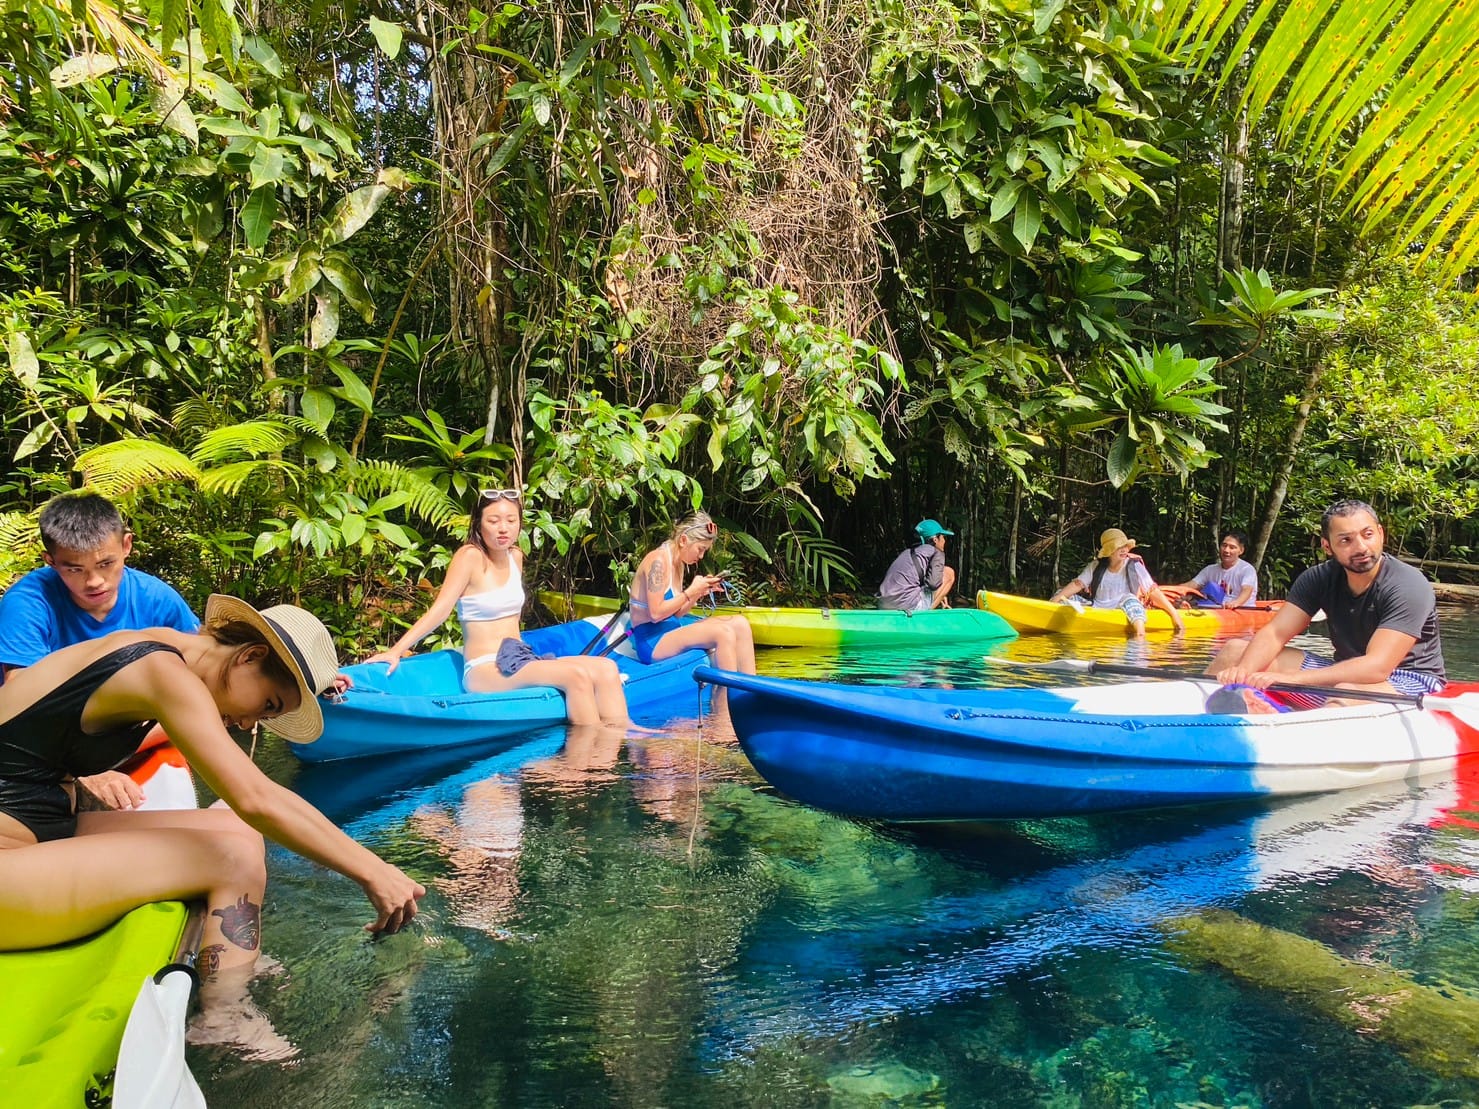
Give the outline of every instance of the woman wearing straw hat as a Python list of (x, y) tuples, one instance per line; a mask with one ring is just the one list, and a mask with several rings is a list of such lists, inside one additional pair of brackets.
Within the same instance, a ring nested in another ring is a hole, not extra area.
[(1147, 602), (1168, 612), (1177, 634), (1185, 630), (1180, 614), (1160, 590), (1140, 557), (1131, 553), (1138, 544), (1117, 527), (1101, 532), (1098, 557), (1089, 563), (1081, 573), (1049, 598), (1053, 602), (1067, 602), (1078, 593), (1087, 592), (1094, 608), (1107, 609), (1119, 608), (1125, 612), (1131, 629), (1137, 638), (1145, 636)]
[[(204, 899), (207, 906), (200, 961), (203, 1005), (210, 1005), (213, 987), (245, 986), (259, 953), (260, 915), (266, 877), (263, 835), (358, 882), (375, 910), (366, 931), (395, 933), (414, 917), (424, 887), (344, 834), (308, 802), (264, 775), (228, 732), (228, 726), (249, 730), (264, 721), (289, 740), (312, 743), (323, 731), (317, 696), (338, 688), (338, 665), (330, 634), (316, 618), (297, 606), (281, 605), (259, 611), (237, 598), (215, 595), (208, 600), (203, 628), (195, 635), (168, 628), (121, 632), (62, 649), (13, 674), (0, 690), (0, 951), (50, 946), (94, 933), (139, 905), (162, 899)], [(161, 723), (197, 773), (231, 807), (178, 811), (76, 811), (74, 779), (112, 767), (132, 753), (155, 722)]]

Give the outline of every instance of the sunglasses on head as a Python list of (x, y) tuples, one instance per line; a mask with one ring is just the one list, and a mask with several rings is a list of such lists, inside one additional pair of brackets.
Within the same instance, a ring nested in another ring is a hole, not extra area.
[(705, 538), (713, 538), (717, 536), (718, 528), (714, 521), (710, 520), (690, 525), (685, 532), (690, 536)]
[(491, 502), (506, 499), (512, 501), (520, 501), (522, 497), (521, 491), (513, 488), (507, 489), (480, 489), (480, 495), (482, 499)]

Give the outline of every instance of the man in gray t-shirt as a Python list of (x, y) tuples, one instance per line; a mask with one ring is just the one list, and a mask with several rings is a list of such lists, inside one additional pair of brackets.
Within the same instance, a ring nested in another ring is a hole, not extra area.
[(955, 534), (932, 519), (924, 519), (915, 528), (920, 544), (900, 553), (887, 570), (879, 590), (879, 608), (914, 612), (949, 606), (948, 597), (955, 582), (955, 571), (945, 563), (945, 537)]
[[(1303, 572), (1291, 586), (1285, 605), (1250, 641), (1229, 641), (1207, 669), (1221, 682), (1265, 689), (1271, 684), (1324, 685), (1420, 694), (1441, 689), (1446, 679), (1436, 613), (1436, 599), (1430, 583), (1420, 572), (1384, 554), (1384, 531), (1373, 508), (1360, 500), (1341, 500), (1326, 510), (1322, 519), (1322, 546), (1331, 559)], [(1308, 627), (1314, 614), (1323, 609), (1333, 648), (1333, 661), (1285, 645)], [(1293, 694), (1297, 707), (1319, 702), (1313, 695)]]

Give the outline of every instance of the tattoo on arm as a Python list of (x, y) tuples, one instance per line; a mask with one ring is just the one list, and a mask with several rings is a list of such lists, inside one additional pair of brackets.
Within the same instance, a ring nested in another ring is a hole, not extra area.
[(197, 958), (196, 967), (199, 977), (203, 980), (213, 978), (219, 970), (221, 957), (225, 949), (225, 944), (215, 944), (202, 947)]
[(648, 573), (648, 585), (649, 595), (655, 591), (659, 597), (667, 584), (668, 574), (664, 559), (654, 559)]
[(221, 930), (224, 937), (243, 950), (257, 950), (260, 942), (260, 906), (251, 903), (246, 895), (242, 895), (234, 906), (212, 910), (211, 915), (221, 917)]

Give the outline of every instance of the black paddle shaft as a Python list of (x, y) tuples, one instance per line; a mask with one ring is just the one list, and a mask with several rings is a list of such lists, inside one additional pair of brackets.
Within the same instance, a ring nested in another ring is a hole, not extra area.
[[(1422, 705), (1422, 695), (1276, 682), (1269, 685), (1268, 689), (1283, 692), (1301, 692), (1328, 697), (1357, 699), (1396, 704)], [(1160, 678), (1176, 680), (1212, 680), (1209, 675), (1165, 668), (1144, 667), (1102, 662), (1090, 662), (1086, 664), (1087, 672), (1116, 675)]]

